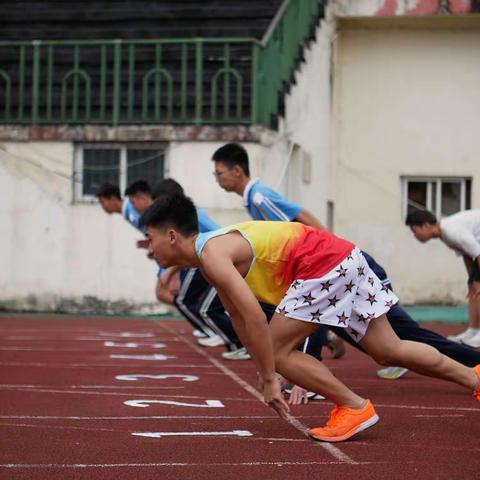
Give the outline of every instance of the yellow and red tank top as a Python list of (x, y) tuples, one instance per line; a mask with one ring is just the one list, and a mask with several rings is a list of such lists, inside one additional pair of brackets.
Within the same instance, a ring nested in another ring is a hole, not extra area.
[(249, 242), (253, 255), (251, 266), (245, 280), (258, 300), (274, 305), (278, 304), (293, 281), (320, 278), (327, 273), (349, 255), (355, 245), (325, 230), (320, 230), (296, 222), (252, 221), (233, 225), (216, 230), (199, 234), (196, 240), (195, 247), (198, 257), (209, 239), (233, 232), (238, 232)]

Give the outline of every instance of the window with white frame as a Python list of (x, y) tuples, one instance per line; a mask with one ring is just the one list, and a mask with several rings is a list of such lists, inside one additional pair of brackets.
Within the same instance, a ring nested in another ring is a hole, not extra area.
[(165, 164), (164, 147), (157, 145), (150, 145), (146, 146), (141, 144), (124, 145), (114, 144), (85, 144), (76, 146), (74, 168), (74, 201), (93, 201), (97, 191), (101, 184), (108, 182), (118, 185), (122, 193), (127, 186), (134, 181), (140, 179), (147, 180), (152, 186), (157, 182), (165, 177)]
[(414, 177), (402, 177), (403, 197), (403, 219), (410, 213), (418, 209), (431, 211), (439, 218), (447, 216), (463, 210), (471, 208), (471, 178), (461, 177), (440, 177), (436, 178)]

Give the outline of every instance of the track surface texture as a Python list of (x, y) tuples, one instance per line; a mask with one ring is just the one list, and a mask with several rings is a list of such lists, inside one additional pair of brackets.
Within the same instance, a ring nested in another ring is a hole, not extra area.
[[(221, 358), (221, 348), (201, 348), (197, 344), (188, 325), (181, 321), (114, 318), (88, 318), (3, 315), (0, 319), (0, 478), (11, 480), (62, 480), (239, 479), (290, 479), (339, 478), (343, 480), (382, 479), (480, 479), (480, 406), (469, 392), (455, 385), (410, 373), (397, 381), (376, 379), (377, 365), (366, 356), (350, 348), (341, 360), (325, 359), (326, 364), (349, 386), (373, 402), (380, 417), (378, 424), (345, 443), (327, 444), (311, 441), (305, 435), (304, 428), (324, 424), (333, 405), (323, 400), (292, 408), (290, 422), (283, 420), (259, 401), (253, 363), (249, 361), (228, 361)], [(463, 326), (432, 325), (433, 330), (456, 334)]]

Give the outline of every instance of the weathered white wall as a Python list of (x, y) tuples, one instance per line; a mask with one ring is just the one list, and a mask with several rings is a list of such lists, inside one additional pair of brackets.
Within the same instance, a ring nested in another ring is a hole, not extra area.
[(117, 311), (127, 311), (129, 304), (155, 304), (154, 289), (156, 271), (154, 264), (145, 257), (145, 252), (135, 249), (135, 240), (142, 237), (118, 215), (108, 216), (96, 205), (71, 205), (73, 146), (68, 143), (43, 143), (5, 143), (0, 146), (0, 189), (2, 196), (0, 207), (0, 303), (14, 308), (43, 309), (113, 309)]
[[(447, 18), (424, 19), (415, 28), (415, 18), (404, 25), (377, 18), (374, 26), (342, 20), (342, 29), (336, 29), (335, 15), (372, 15), (387, 3), (374, 0), (363, 2), (361, 10), (358, 1), (334, 1), (306, 54), (285, 104), (285, 116), (276, 135), (265, 131), (259, 143), (243, 143), (250, 155), (252, 174), (306, 207), (326, 223), (326, 201), (335, 202), (335, 232), (358, 243), (387, 268), (403, 302), (463, 302), (465, 275), (461, 261), (437, 241), (422, 245), (414, 240), (401, 219), (401, 175), (473, 176), (473, 208), (480, 208), (480, 145), (477, 139), (480, 88), (479, 29), (462, 27), (458, 18), (453, 28), (445, 28)], [(0, 303), (14, 307), (63, 308), (84, 304), (100, 308), (127, 309), (132, 305), (157, 305), (154, 297), (155, 267), (133, 243), (140, 235), (118, 216), (107, 217), (98, 205), (72, 204), (73, 144), (66, 142), (8, 142), (0, 145)], [(225, 142), (171, 142), (167, 150), (168, 175), (182, 183), (187, 193), (221, 225), (248, 219), (239, 196), (220, 190), (213, 176), (212, 153)], [(293, 142), (311, 159), (311, 183), (301, 181), (302, 162), (295, 156), (287, 166), (288, 150)], [(395, 2), (398, 16), (404, 2)]]
[[(133, 306), (138, 311), (159, 311), (154, 294), (156, 266), (146, 258), (145, 251), (136, 249), (134, 242), (142, 236), (118, 215), (107, 216), (97, 204), (72, 204), (73, 144), (66, 142), (7, 142), (0, 144), (0, 190), (2, 194), (0, 205), (0, 304), (16, 309), (110, 310), (118, 312), (127, 311)], [(239, 196), (220, 190), (212, 174), (214, 166), (210, 155), (224, 143), (206, 142), (178, 142), (170, 145), (166, 153), (170, 176), (179, 181), (197, 204), (203, 207), (221, 226), (248, 219)], [(265, 148), (249, 142), (246, 146), (251, 158), (253, 175), (261, 174)]]
[(316, 32), (316, 37), (305, 52), (305, 61), (296, 73), (296, 83), (286, 97), (285, 112), (285, 119), (281, 127), (282, 133), (286, 139), (298, 145), (311, 162), (311, 175), (310, 182), (305, 183), (302, 178), (302, 166), (300, 161), (290, 169), (290, 191), (284, 191), (291, 199), (296, 201), (316, 215), (322, 222), (326, 223), (327, 209), (327, 200), (331, 199), (333, 193), (330, 188), (329, 180), (331, 168), (330, 140), (331, 104), (330, 72), (331, 50), (331, 41), (335, 34), (332, 24), (323, 20)]
[(403, 301), (464, 301), (466, 280), (463, 264), (454, 254), (437, 240), (423, 245), (416, 241), (402, 222), (400, 177), (404, 175), (473, 176), (472, 208), (478, 208), (480, 199), (480, 144), (477, 139), (480, 107), (480, 90), (477, 83), (480, 77), (479, 30), (454, 30), (378, 29), (371, 30), (348, 30), (340, 32), (336, 42), (335, 95), (334, 129), (335, 133), (335, 195), (337, 232), (354, 241), (371, 253), (387, 268)]

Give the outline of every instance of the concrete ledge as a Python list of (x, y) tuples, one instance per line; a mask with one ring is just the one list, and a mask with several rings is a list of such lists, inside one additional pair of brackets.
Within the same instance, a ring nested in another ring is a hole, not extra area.
[(468, 311), (466, 306), (428, 306), (402, 305), (403, 308), (411, 315), (413, 319), (419, 322), (435, 322), (451, 324), (460, 324), (467, 323), (468, 317)]
[(89, 142), (136, 141), (140, 142), (151, 141), (159, 142), (166, 141), (190, 141), (259, 142), (267, 129), (260, 126), (230, 125), (219, 126), (199, 125), (131, 125), (114, 127), (103, 125), (86, 125), (78, 126), (56, 125), (39, 125), (31, 126), (25, 125), (12, 124), (8, 125), (0, 125), (0, 141), (56, 141)]

